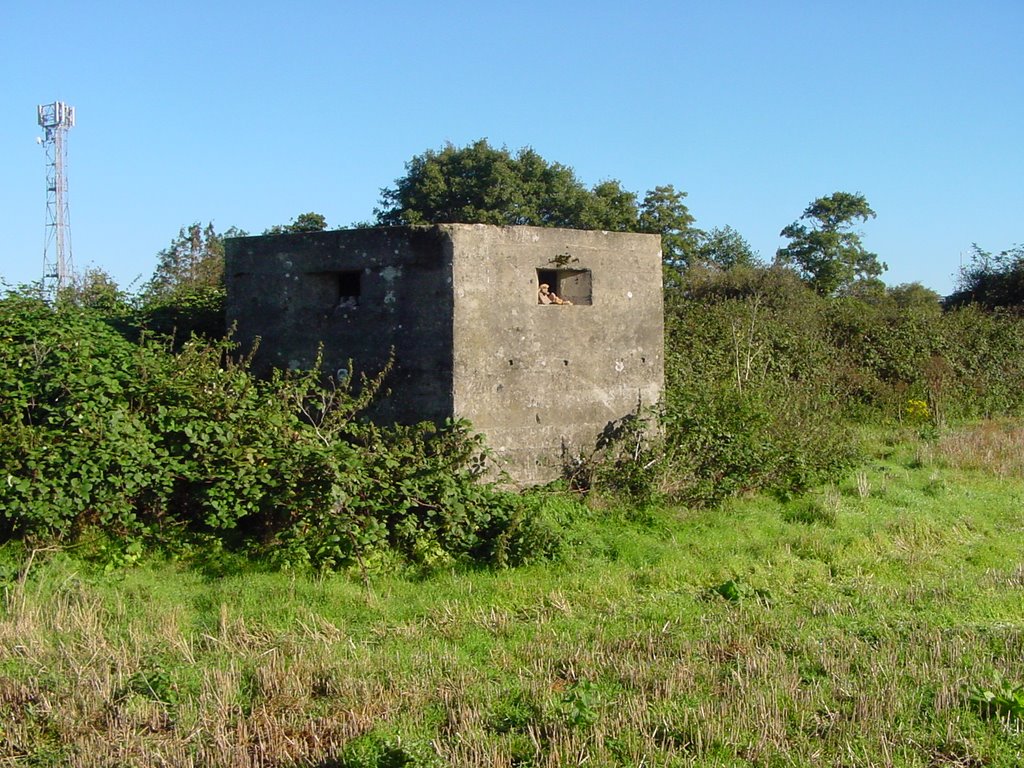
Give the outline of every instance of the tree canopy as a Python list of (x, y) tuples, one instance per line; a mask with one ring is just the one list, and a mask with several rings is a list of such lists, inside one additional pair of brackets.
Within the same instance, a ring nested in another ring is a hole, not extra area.
[(224, 240), (231, 237), (245, 236), (246, 232), (234, 227), (218, 233), (211, 222), (204, 226), (197, 222), (180, 230), (178, 235), (168, 247), (159, 252), (157, 266), (152, 277), (143, 288), (139, 309), (141, 322), (150, 330), (173, 336), (181, 343), (195, 333), (214, 339), (222, 336), (225, 330), (224, 307)]
[(264, 235), (281, 234), (289, 234), (305, 232), (319, 232), (327, 229), (327, 223), (326, 219), (322, 214), (315, 212), (308, 212), (296, 216), (288, 225), (275, 225), (266, 229), (263, 233)]
[(836, 192), (829, 196), (818, 198), (807, 207), (799, 220), (784, 228), (780, 234), (792, 242), (776, 252), (776, 263), (795, 267), (801, 275), (820, 295), (832, 295), (841, 290), (849, 290), (856, 281), (876, 279), (887, 267), (877, 256), (863, 248), (860, 234), (852, 229), (856, 221), (864, 222), (876, 215), (863, 195), (858, 193)]
[(663, 235), (663, 249), (667, 262), (686, 263), (692, 254), (699, 233), (691, 227), (694, 220), (683, 201), (686, 195), (670, 186), (658, 186), (639, 201), (637, 194), (623, 188), (618, 180), (605, 180), (588, 189), (569, 166), (547, 161), (529, 147), (513, 153), (506, 148), (493, 148), (484, 138), (461, 148), (448, 143), (441, 151), (429, 150), (407, 162), (405, 175), (397, 179), (394, 186), (382, 189), (379, 206), (375, 208), (376, 224), (386, 226), (437, 223), (481, 223), (503, 225), (526, 225), (655, 233)]
[(224, 252), (223, 239), (244, 234), (233, 227), (224, 233), (217, 233), (212, 223), (204, 225), (196, 222), (181, 228), (178, 235), (169, 246), (157, 253), (157, 265), (153, 275), (143, 290), (151, 298), (166, 297), (183, 287), (193, 288), (221, 286), (223, 278)]
[(624, 191), (616, 181), (604, 182), (590, 191), (580, 182), (571, 167), (546, 161), (531, 148), (523, 148), (513, 155), (507, 148), (492, 148), (484, 138), (463, 148), (448, 143), (441, 151), (428, 150), (406, 163), (406, 175), (396, 180), (395, 186), (381, 190), (380, 206), (375, 209), (378, 225), (395, 225), (437, 223), (481, 223), (505, 225), (557, 226), (583, 228), (626, 229), (636, 221), (636, 196)]
[(977, 244), (973, 244), (970, 262), (961, 268), (957, 282), (956, 291), (946, 299), (946, 304), (951, 307), (975, 303), (988, 308), (1016, 306), (1024, 306), (1024, 246), (1016, 245), (997, 254), (983, 250)]
[(742, 235), (730, 226), (714, 228), (702, 236), (696, 249), (696, 257), (702, 264), (726, 270), (739, 266), (758, 266), (761, 262), (758, 256), (749, 243)]
[(692, 226), (695, 221), (684, 202), (687, 193), (675, 189), (672, 185), (658, 186), (647, 192), (640, 206), (636, 230), (642, 232), (661, 235), (663, 256), (665, 263), (678, 268), (684, 268), (693, 264), (699, 240), (704, 234)]

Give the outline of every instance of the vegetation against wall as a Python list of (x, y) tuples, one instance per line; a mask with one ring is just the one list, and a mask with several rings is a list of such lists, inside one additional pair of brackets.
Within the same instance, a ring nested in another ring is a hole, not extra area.
[[(943, 312), (938, 295), (913, 283), (856, 296), (824, 297), (790, 270), (782, 267), (738, 266), (731, 269), (692, 268), (670, 281), (666, 296), (666, 390), (660, 439), (648, 447), (645, 491), (655, 498), (661, 493), (691, 504), (714, 504), (729, 496), (761, 489), (786, 496), (841, 476), (859, 457), (852, 427), (869, 423), (913, 424), (935, 430), (948, 422), (1024, 413), (1024, 320), (1008, 311), (990, 312), (974, 305)], [(623, 484), (607, 478), (613, 489)]]
[[(100, 529), (120, 542), (143, 541), (178, 550), (190, 542), (214, 539), (219, 545), (270, 556), (277, 564), (332, 568), (357, 563), (370, 551), (389, 550), (413, 561), (429, 557), (511, 564), (546, 550), (545, 532), (519, 497), (479, 482), (478, 446), (463, 424), (427, 425), (388, 430), (360, 423), (356, 417), (374, 390), (372, 382), (358, 395), (344, 387), (320, 385), (320, 372), (278, 373), (270, 382), (255, 379), (229, 342), (210, 343), (194, 337), (175, 351), (166, 338), (144, 334), (129, 341), (101, 313), (63, 301), (53, 307), (32, 296), (15, 293), (0, 300), (0, 462), (4, 492), (0, 509), (0, 538), (72, 542), (91, 529)], [(529, 554), (521, 544), (530, 538)]]

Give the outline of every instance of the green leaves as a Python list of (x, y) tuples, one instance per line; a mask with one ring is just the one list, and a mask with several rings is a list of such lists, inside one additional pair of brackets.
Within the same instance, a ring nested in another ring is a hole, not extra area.
[(212, 287), (221, 285), (223, 276), (224, 237), (237, 234), (231, 231), (219, 235), (210, 222), (204, 227), (199, 221), (181, 229), (169, 246), (158, 254), (158, 264), (153, 276), (146, 287), (146, 293), (153, 298), (167, 297), (180, 288)]
[(657, 186), (647, 192), (640, 206), (636, 231), (661, 235), (664, 264), (681, 269), (693, 265), (696, 261), (696, 254), (699, 241), (703, 234), (692, 226), (695, 220), (684, 203), (686, 193), (675, 189), (672, 185)]
[(784, 228), (779, 235), (790, 239), (790, 243), (776, 252), (776, 264), (795, 266), (806, 281), (821, 295), (834, 295), (838, 290), (851, 288), (856, 281), (877, 278), (888, 267), (873, 253), (869, 252), (862, 246), (860, 234), (850, 229), (857, 220), (865, 221), (876, 216), (863, 195), (837, 192), (827, 197), (818, 198), (805, 209), (800, 221), (810, 220), (810, 226), (795, 222)]
[(322, 214), (314, 212), (308, 212), (296, 216), (290, 224), (284, 225), (275, 225), (265, 230), (263, 234), (267, 235), (274, 234), (291, 234), (307, 232), (320, 232), (327, 229), (327, 223), (326, 219)]
[(957, 282), (957, 291), (946, 300), (947, 305), (954, 307), (975, 303), (987, 308), (1006, 307), (1019, 307), (1024, 305), (1024, 246), (1017, 245), (994, 255), (973, 244), (970, 263), (962, 267)]
[(753, 599), (766, 608), (771, 608), (773, 599), (769, 590), (752, 587), (738, 579), (730, 579), (719, 584), (707, 588), (703, 594), (708, 598), (720, 598), (732, 603), (737, 604), (747, 599)]
[(656, 187), (638, 204), (637, 194), (624, 189), (617, 180), (605, 180), (588, 189), (568, 166), (547, 162), (529, 147), (512, 154), (507, 148), (495, 149), (484, 138), (464, 147), (446, 146), (440, 151), (428, 150), (407, 162), (405, 175), (396, 180), (394, 187), (382, 189), (379, 208), (374, 209), (378, 226), (441, 223), (478, 223), (502, 225), (526, 225), (654, 233), (662, 235), (666, 261), (676, 265), (690, 262), (700, 233), (691, 227), (694, 220), (683, 201), (687, 194), (668, 185)]
[(983, 717), (1002, 720), (1009, 725), (1024, 723), (1024, 685), (1014, 686), (997, 674), (993, 685), (976, 687), (969, 692), (968, 701), (971, 707)]
[(381, 382), (368, 382), (358, 398), (346, 389), (322, 385), (320, 371), (280, 372), (270, 382), (254, 379), (229, 342), (211, 343), (193, 337), (176, 351), (147, 335), (136, 343), (115, 332), (100, 313), (64, 303), (52, 308), (32, 298), (14, 294), (0, 300), (0, 383), (5, 394), (0, 400), (0, 536), (73, 539), (92, 525), (116, 539), (157, 541), (173, 549), (184, 547), (190, 537), (212, 537), (225, 545), (267, 555), (280, 564), (327, 569), (347, 566), (375, 551), (392, 550), (413, 563), (466, 560), (514, 564), (547, 545), (516, 497), (480, 482), (482, 445), (463, 422), (381, 429), (355, 419)]

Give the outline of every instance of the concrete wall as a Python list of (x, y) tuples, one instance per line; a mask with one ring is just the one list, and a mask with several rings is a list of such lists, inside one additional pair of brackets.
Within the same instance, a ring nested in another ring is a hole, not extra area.
[[(521, 483), (545, 482), (558, 476), (564, 459), (592, 450), (598, 436), (609, 423), (660, 400), (663, 382), (663, 319), (660, 240), (659, 236), (525, 227), (491, 227), (480, 225), (449, 225), (454, 250), (454, 409), (485, 434), (500, 463)], [(590, 277), (590, 305), (557, 306), (537, 304), (538, 272)]]
[[(590, 451), (606, 425), (660, 399), (663, 383), (663, 324), (660, 241), (658, 236), (556, 229), (455, 224), (430, 227), (390, 228), (240, 238), (227, 241), (228, 320), (238, 322), (237, 338), (246, 344), (262, 336), (254, 367), (309, 367), (322, 341), (326, 371), (343, 368), (351, 358), (357, 369), (373, 373), (382, 368), (393, 346), (397, 364), (387, 383), (395, 393), (376, 408), (375, 418), (407, 422), (456, 416), (469, 419), (486, 437), (500, 468), (521, 486), (558, 478), (564, 459)], [(538, 277), (575, 299), (573, 307), (538, 304)], [(350, 296), (357, 276), (359, 297)]]
[[(256, 337), (262, 337), (253, 365), (258, 374), (273, 368), (310, 368), (322, 343), (325, 373), (347, 368), (350, 359), (356, 371), (374, 375), (385, 367), (393, 348), (396, 364), (385, 385), (400, 395), (380, 400), (374, 408), (374, 417), (412, 424), (421, 420), (441, 420), (452, 414), (452, 331), (451, 242), (445, 234), (433, 228), (382, 228), (236, 238), (226, 242), (227, 319), (237, 324), (236, 336), (246, 350)], [(359, 297), (343, 295), (352, 290), (353, 272), (359, 276)]]

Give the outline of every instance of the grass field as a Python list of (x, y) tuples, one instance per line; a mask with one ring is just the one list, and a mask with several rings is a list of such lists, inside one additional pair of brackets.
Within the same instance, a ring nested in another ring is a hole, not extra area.
[(0, 613), (0, 766), (557, 766), (1015, 766), (1024, 764), (1024, 471), (1024, 430), (990, 423), (925, 443), (911, 434), (873, 439), (872, 460), (841, 483), (786, 502), (762, 497), (734, 501), (717, 510), (587, 508), (561, 495), (549, 498), (549, 512), (565, 522), (572, 545), (558, 562), (517, 569), (373, 575), (367, 588), (356, 573), (319, 579), (242, 567), (227, 557), (219, 565), (145, 561), (109, 572), (73, 552), (48, 551), (8, 557)]

